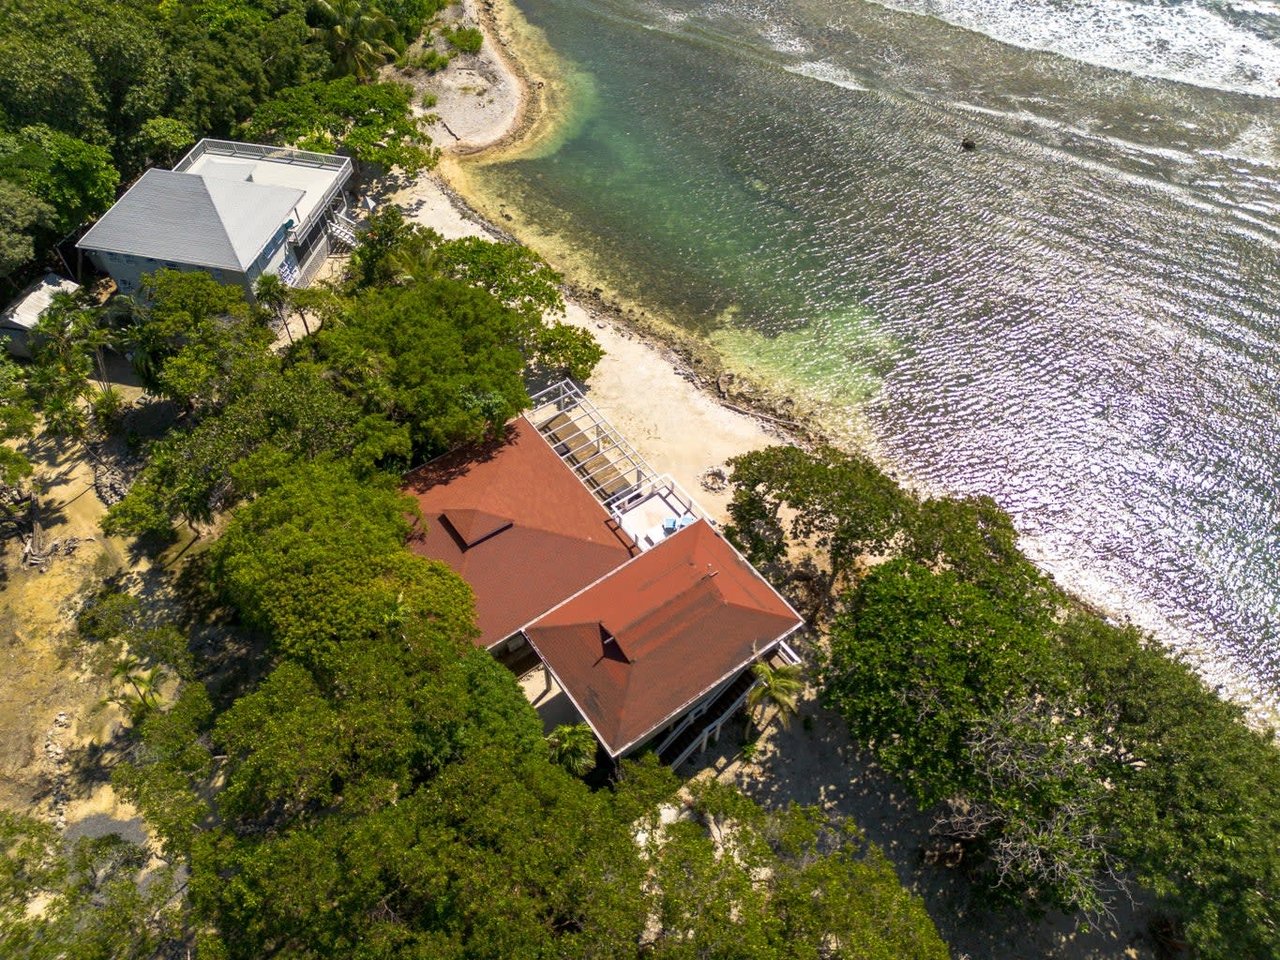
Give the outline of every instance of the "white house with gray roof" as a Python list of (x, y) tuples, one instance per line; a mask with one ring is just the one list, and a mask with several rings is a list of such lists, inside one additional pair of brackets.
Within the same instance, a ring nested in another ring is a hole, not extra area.
[(77, 243), (98, 268), (112, 276), (123, 293), (137, 292), (142, 276), (162, 268), (209, 271), (220, 282), (241, 284), (250, 296), (257, 277), (272, 272), (292, 286), (306, 286), (335, 242), (349, 245), (355, 241), (353, 222), (346, 218), (347, 201), (344, 189), (353, 174), (349, 158), (292, 149), (203, 139), (171, 170), (149, 169)]

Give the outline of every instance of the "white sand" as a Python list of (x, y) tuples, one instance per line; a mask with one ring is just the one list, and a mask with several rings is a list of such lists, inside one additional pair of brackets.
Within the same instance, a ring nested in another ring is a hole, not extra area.
[[(658, 473), (667, 474), (694, 496), (711, 515), (723, 520), (728, 495), (712, 493), (700, 487), (700, 478), (710, 467), (721, 466), (734, 455), (770, 445), (779, 439), (759, 420), (727, 408), (679, 373), (676, 358), (663, 346), (623, 328), (608, 317), (571, 300), (567, 304), (565, 321), (590, 330), (605, 350), (605, 356), (585, 385), (591, 400)], [(457, 206), (435, 177), (428, 175), (394, 198), (414, 221), (432, 228), (448, 239), (470, 236), (493, 236), (484, 224)]]
[[(487, 41), (477, 55), (459, 53), (437, 37), (428, 46), (451, 56), (450, 67), (433, 75), (419, 75), (408, 78), (416, 89), (436, 97), (436, 106), (419, 112), (429, 112), (437, 118), (427, 129), (431, 139), (439, 147), (455, 154), (475, 152), (491, 146), (506, 138), (518, 127), (526, 106), (524, 85), (503, 57), (503, 52), (491, 41)], [(459, 8), (451, 8), (442, 15), (442, 22), (496, 29), (486, 10), (482, 11), (475, 0), (463, 0)], [(389, 70), (388, 74), (399, 80), (407, 79)]]

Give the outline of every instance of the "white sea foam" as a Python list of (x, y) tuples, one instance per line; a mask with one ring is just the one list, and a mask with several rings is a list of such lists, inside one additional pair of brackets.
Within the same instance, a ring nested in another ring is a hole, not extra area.
[(1280, 4), (1250, 0), (1193, 0), (1175, 5), (1137, 0), (886, 0), (872, 0), (895, 10), (930, 16), (1016, 46), (1056, 53), (1073, 59), (1142, 76), (1172, 80), (1199, 86), (1271, 97), (1280, 97)]
[(827, 61), (808, 61), (801, 63), (784, 66), (787, 72), (854, 91), (865, 91), (869, 88), (859, 82), (853, 74)]
[(770, 23), (761, 30), (761, 37), (777, 52), (802, 55), (809, 52), (811, 48), (807, 42), (797, 34), (777, 23)]

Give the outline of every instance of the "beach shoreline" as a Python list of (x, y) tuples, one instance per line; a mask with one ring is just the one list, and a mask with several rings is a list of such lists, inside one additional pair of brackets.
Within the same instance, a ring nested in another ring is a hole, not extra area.
[[(779, 442), (812, 443), (820, 437), (785, 398), (771, 396), (723, 369), (712, 352), (672, 326), (649, 322), (605, 291), (568, 280), (564, 283), (565, 321), (591, 331), (606, 354), (585, 385), (598, 409), (644, 454), (653, 467), (693, 493), (714, 518), (726, 520), (727, 491), (706, 489), (701, 482), (708, 470), (722, 469), (729, 458)], [(558, 84), (531, 70), (509, 49), (514, 35), (538, 43), (512, 6), (502, 0), (463, 0), (462, 20), (480, 27), (487, 40), (481, 52), (463, 68), (491, 80), (483, 94), (466, 98), (440, 96), (431, 111), (442, 118), (436, 128), (449, 130), (454, 139), (443, 143), (440, 165), (389, 197), (410, 219), (451, 239), (469, 236), (514, 243), (520, 239), (466, 193), (465, 164), (494, 158), (556, 136), (555, 105), (564, 95)], [(443, 75), (426, 89), (449, 91), (451, 80)]]
[[(886, 456), (864, 423), (831, 425), (818, 404), (750, 369), (742, 369), (711, 344), (646, 306), (603, 286), (602, 273), (580, 263), (571, 243), (521, 220), (520, 212), (501, 198), (487, 197), (470, 173), (479, 166), (542, 150), (563, 137), (557, 112), (570, 106), (569, 83), (555, 77), (557, 58), (538, 29), (531, 27), (508, 0), (466, 0), (462, 15), (485, 31), (485, 55), (495, 72), (505, 73), (518, 101), (506, 124), (494, 123), (484, 135), (461, 145), (445, 146), (438, 170), (430, 174), (449, 201), (493, 237), (527, 243), (568, 276), (565, 289), (572, 322), (585, 311), (591, 322), (650, 343), (659, 362), (675, 365), (678, 375), (725, 410), (752, 417), (779, 438), (806, 447), (826, 442), (867, 454), (903, 486), (923, 498), (947, 493), (917, 482)], [(1153, 610), (1140, 615), (1113, 601), (1111, 587), (1076, 583), (1089, 578), (1076, 570), (1076, 576), (1059, 576), (1075, 601), (1117, 624), (1134, 620), (1172, 655), (1185, 658), (1206, 684), (1247, 709), (1251, 723), (1258, 727), (1280, 727), (1280, 715), (1250, 683), (1223, 664), (1206, 640), (1175, 629)], [(1048, 576), (1056, 575), (1043, 543), (1026, 537), (1022, 548)], [(497, 122), (497, 113), (485, 118)]]
[[(668, 474), (695, 496), (711, 516), (725, 521), (730, 490), (707, 490), (700, 482), (707, 469), (722, 467), (730, 457), (781, 442), (811, 447), (828, 439), (822, 429), (794, 407), (739, 381), (689, 336), (633, 312), (601, 289), (565, 283), (566, 321), (590, 330), (606, 353), (585, 385), (592, 402), (658, 472)], [(926, 864), (921, 853), (928, 841), (931, 818), (904, 801), (900, 791), (852, 741), (842, 720), (820, 702), (816, 687), (809, 685), (799, 711), (810, 721), (782, 731), (773, 726), (765, 731), (752, 758), (740, 753), (733, 738), (688, 764), (685, 774), (731, 782), (766, 805), (815, 804), (832, 813), (853, 818), (892, 859), (904, 883), (925, 896), (951, 947), (973, 958), (999, 955), (1003, 927), (977, 928), (958, 919), (965, 914), (947, 867)], [(410, 220), (437, 231), (447, 239), (475, 236), (497, 241), (517, 241), (518, 236), (474, 206), (458, 173), (463, 164), (492, 154), (470, 143), (456, 150), (446, 146), (442, 165), (393, 197)], [(1124, 954), (1137, 958), (1149, 957), (1141, 945), (1146, 912), (1119, 903), (1117, 922), (1111, 929), (1084, 929), (1064, 915), (1017, 922), (1018, 936), (1029, 952), (1003, 955), (1074, 960)], [(525, 132), (550, 121), (527, 76), (519, 81), (529, 101), (507, 110), (508, 121)], [(490, 111), (492, 149), (505, 153), (518, 143), (511, 130), (497, 130), (498, 111)], [(492, 22), (478, 18), (492, 48), (496, 48)], [(470, 119), (456, 124), (475, 129)]]

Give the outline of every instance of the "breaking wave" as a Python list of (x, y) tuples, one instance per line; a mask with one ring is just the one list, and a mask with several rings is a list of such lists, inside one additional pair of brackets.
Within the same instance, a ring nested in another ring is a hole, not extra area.
[(1125, 71), (1140, 76), (1164, 79), (1227, 91), (1280, 98), (1280, 4), (1250, 0), (1185, 0), (1176, 3), (1151, 0), (958, 0), (874, 0), (891, 9), (935, 18), (1012, 45), (1055, 53), (1098, 66)]

